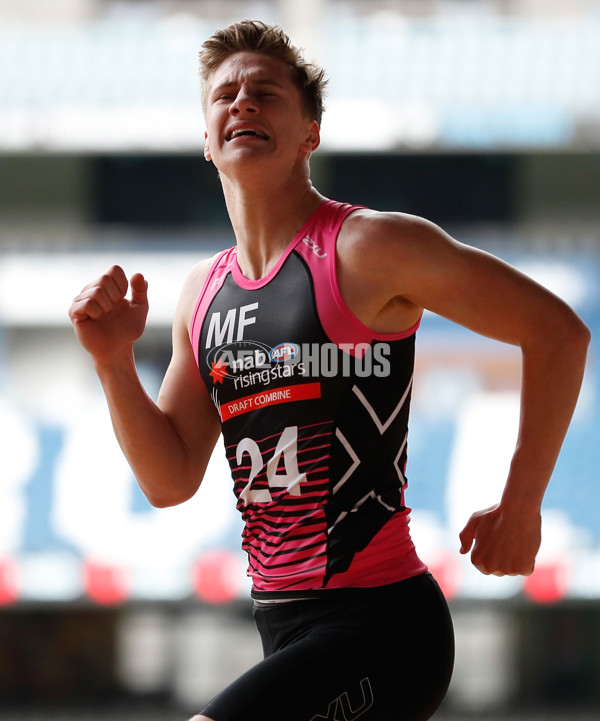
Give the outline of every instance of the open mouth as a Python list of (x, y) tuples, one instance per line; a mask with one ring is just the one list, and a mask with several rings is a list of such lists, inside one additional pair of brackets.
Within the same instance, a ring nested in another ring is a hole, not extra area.
[(254, 137), (265, 140), (269, 139), (268, 135), (260, 131), (255, 130), (250, 128), (236, 128), (230, 132), (227, 136), (227, 140), (229, 141), (242, 136)]

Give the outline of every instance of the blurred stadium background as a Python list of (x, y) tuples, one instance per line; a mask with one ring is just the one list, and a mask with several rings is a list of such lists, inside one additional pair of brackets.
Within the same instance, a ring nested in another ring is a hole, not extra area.
[(75, 342), (66, 314), (72, 295), (112, 263), (147, 274), (152, 312), (136, 353), (149, 393), (155, 394), (170, 353), (170, 319), (185, 273), (196, 261), (233, 242), (216, 173), (202, 158), (203, 128), (196, 58), (200, 43), (217, 28), (246, 16), (281, 23), (296, 42), (326, 67), (331, 80), (321, 148), (313, 159), (314, 182), (324, 194), (342, 200), (425, 215), (463, 240), (509, 260), (571, 302), (595, 334), (582, 396), (545, 504), (544, 540), (536, 573), (526, 580), (480, 577), (458, 553), (457, 532), (473, 510), (494, 502), (504, 477), (515, 430), (520, 361), (515, 352), (427, 315), (420, 331), (408, 470), (415, 542), (450, 597), (456, 623), (458, 655), (454, 683), (439, 718), (593, 719), (600, 713), (600, 436), (598, 369), (600, 311), (600, 2), (595, 0), (155, 0), (0, 0), (0, 719), (182, 719), (260, 655), (238, 543), (240, 529), (223, 460), (216, 458), (198, 496), (180, 508), (155, 511), (143, 499), (113, 439), (104, 402), (88, 359)]

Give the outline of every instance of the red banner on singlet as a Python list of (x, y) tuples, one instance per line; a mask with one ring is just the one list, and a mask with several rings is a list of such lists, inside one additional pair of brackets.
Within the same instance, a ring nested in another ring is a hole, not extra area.
[(262, 391), (258, 393), (240, 398), (236, 400), (221, 404), (220, 409), (221, 418), (223, 422), (235, 416), (272, 405), (303, 400), (309, 400), (321, 397), (321, 384), (318, 382), (301, 384)]

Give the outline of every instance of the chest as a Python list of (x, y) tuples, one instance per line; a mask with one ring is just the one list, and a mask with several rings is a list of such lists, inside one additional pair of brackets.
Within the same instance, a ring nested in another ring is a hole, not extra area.
[[(285, 344), (289, 345), (320, 341), (323, 333), (316, 308), (312, 278), (302, 259), (292, 252), (276, 276), (263, 285), (251, 288), (241, 288), (230, 274), (207, 309), (199, 341), (199, 357), (212, 356), (226, 345), (230, 355), (238, 350), (245, 356), (253, 346), (263, 351), (276, 349)], [(274, 360), (279, 359), (277, 350), (273, 355)]]

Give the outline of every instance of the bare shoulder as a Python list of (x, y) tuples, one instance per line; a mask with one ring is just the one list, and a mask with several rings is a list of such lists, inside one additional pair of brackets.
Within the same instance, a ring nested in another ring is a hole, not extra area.
[(387, 266), (396, 259), (408, 259), (412, 256), (426, 253), (433, 248), (439, 249), (443, 244), (455, 248), (459, 245), (437, 225), (419, 216), (398, 212), (384, 212), (365, 209), (360, 209), (351, 214), (345, 222), (340, 233), (338, 243), (338, 256), (348, 262), (366, 263), (370, 266)]
[(339, 234), (336, 252), (337, 277), (341, 294), (347, 306), (359, 320), (376, 332), (399, 332), (411, 327), (420, 319), (423, 307), (421, 300), (411, 296), (410, 277), (418, 273), (418, 266), (423, 264), (422, 254), (427, 246), (445, 241), (443, 232), (433, 224), (417, 216), (400, 213), (384, 212), (362, 209), (354, 212), (346, 220)]
[[(175, 312), (172, 331), (173, 349), (171, 361), (165, 376), (159, 397), (160, 407), (173, 415), (177, 414), (179, 408), (184, 407), (193, 396), (196, 402), (205, 396), (205, 390), (199, 374), (190, 336), (191, 324), (196, 305), (216, 256), (198, 262), (189, 272), (183, 286)], [(182, 401), (182, 394), (186, 400)]]
[(189, 328), (196, 305), (210, 271), (218, 255), (216, 254), (199, 262), (190, 270), (183, 285), (176, 311), (175, 318), (175, 324), (186, 330)]
[(347, 277), (358, 275), (366, 281), (370, 279), (374, 286), (394, 295), (403, 295), (415, 274), (431, 269), (441, 260), (458, 251), (463, 247), (437, 225), (421, 217), (399, 212), (384, 212), (369, 210), (359, 210), (350, 215), (342, 227), (338, 240), (337, 249), (338, 271)]

